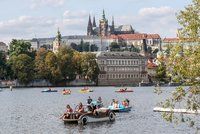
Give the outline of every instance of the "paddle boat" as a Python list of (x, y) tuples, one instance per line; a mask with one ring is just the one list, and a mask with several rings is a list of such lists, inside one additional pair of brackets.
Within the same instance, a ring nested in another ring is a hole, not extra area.
[(116, 112), (127, 112), (131, 111), (132, 107), (130, 106), (126, 107), (120, 104), (118, 108), (113, 107), (115, 106), (110, 106), (108, 107), (111, 111)]
[(129, 92), (133, 92), (133, 90), (125, 88), (121, 88), (121, 89), (114, 91), (120, 93)]
[(65, 123), (75, 123), (83, 125), (87, 125), (89, 123), (106, 122), (111, 122), (115, 121), (115, 118), (116, 116), (114, 112), (107, 108), (101, 108), (99, 109), (98, 110), (98, 114), (95, 114), (91, 111), (87, 111), (82, 113), (78, 113), (76, 112), (72, 113), (64, 114), (64, 117), (63, 115), (62, 119), (64, 122)]
[(113, 99), (113, 101), (111, 105), (111, 106), (108, 107), (109, 109), (115, 112), (127, 112), (131, 111), (132, 107), (130, 106), (129, 105), (129, 100), (127, 99), (123, 100), (121, 104), (119, 103), (117, 103), (119, 102)]
[(41, 91), (43, 93), (47, 92), (48, 93), (53, 92), (57, 92), (57, 90), (52, 90), (50, 87), (49, 89)]
[(71, 90), (69, 89), (64, 89), (62, 92), (63, 95), (70, 95), (71, 94)]
[(87, 93), (92, 92), (94, 91), (88, 88), (84, 88), (80, 90), (78, 90), (82, 93)]

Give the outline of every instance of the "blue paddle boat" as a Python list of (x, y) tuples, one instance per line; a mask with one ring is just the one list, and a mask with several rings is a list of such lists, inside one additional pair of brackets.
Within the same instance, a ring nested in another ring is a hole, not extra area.
[(119, 107), (117, 108), (113, 107), (115, 106), (110, 106), (108, 107), (111, 111), (116, 112), (127, 112), (131, 111), (132, 107), (130, 106), (126, 107), (120, 104), (119, 103)]
[(57, 90), (53, 90), (50, 89), (41, 91), (42, 93), (46, 93), (55, 92), (59, 92)]

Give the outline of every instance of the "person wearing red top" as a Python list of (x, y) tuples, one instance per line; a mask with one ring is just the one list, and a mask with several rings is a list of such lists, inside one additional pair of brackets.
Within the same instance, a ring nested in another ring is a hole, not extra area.
[(71, 105), (67, 105), (66, 107), (66, 111), (60, 118), (61, 120), (64, 116), (68, 118), (69, 118), (71, 112), (72, 113), (73, 113), (73, 109), (69, 106)]
[(66, 113), (72, 113), (73, 111), (73, 109), (69, 106), (71, 105), (67, 105), (66, 108), (67, 108)]
[(84, 112), (84, 108), (82, 103), (80, 101), (77, 112), (79, 113), (83, 113)]

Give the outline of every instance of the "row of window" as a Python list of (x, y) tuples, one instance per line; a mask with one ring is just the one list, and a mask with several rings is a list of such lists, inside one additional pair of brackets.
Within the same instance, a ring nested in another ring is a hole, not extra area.
[(139, 71), (139, 68), (137, 67), (109, 67), (108, 66), (107, 71), (125, 71), (123, 72), (130, 71)]
[(132, 74), (100, 74), (99, 77), (101, 79), (118, 79), (133, 78), (146, 78), (147, 75)]
[[(138, 65), (139, 63), (139, 61), (137, 60), (106, 60), (108, 61), (101, 60), (101, 64), (114, 65)], [(145, 63), (144, 59), (143, 61), (141, 61), (142, 64), (146, 64)]]

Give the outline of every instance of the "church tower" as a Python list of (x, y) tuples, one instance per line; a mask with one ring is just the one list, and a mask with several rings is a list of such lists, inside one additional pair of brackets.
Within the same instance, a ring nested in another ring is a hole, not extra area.
[(93, 27), (94, 27), (98, 26), (96, 24), (95, 15), (93, 18), (93, 25), (92, 23)]
[(58, 27), (57, 35), (54, 41), (53, 42), (53, 51), (55, 54), (58, 50), (60, 46), (61, 48), (62, 42), (62, 36), (59, 30), (59, 29)]
[(87, 35), (89, 36), (93, 35), (93, 26), (91, 20), (91, 16), (89, 15), (88, 25), (87, 30)]
[(104, 37), (106, 37), (108, 34), (108, 21), (105, 17), (105, 13), (103, 9), (103, 13), (101, 21), (100, 19), (99, 28), (99, 36)]
[(112, 21), (111, 30), (111, 34), (114, 34), (115, 32), (115, 28), (114, 17), (112, 17)]

